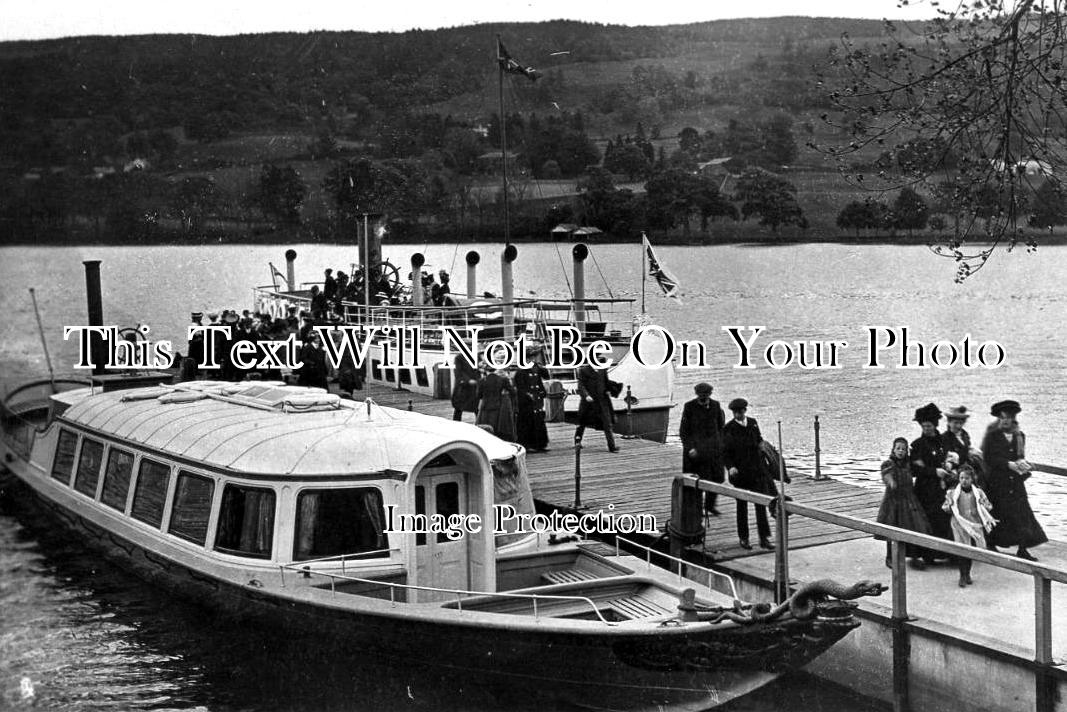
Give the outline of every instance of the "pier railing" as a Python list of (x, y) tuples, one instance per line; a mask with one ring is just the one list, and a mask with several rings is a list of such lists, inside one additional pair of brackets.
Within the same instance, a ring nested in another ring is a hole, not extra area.
[[(1067, 571), (1039, 562), (1022, 559), (1015, 556), (964, 545), (955, 542), (788, 500), (781, 496), (775, 497), (699, 479), (692, 475), (679, 475), (682, 487), (719, 494), (760, 505), (783, 507), (786, 512), (881, 538), (890, 542), (892, 617), (899, 624), (909, 619), (907, 600), (906, 545), (912, 545), (1027, 575), (1033, 579), (1034, 595), (1034, 654), (1037, 712), (1053, 710), (1054, 692), (1050, 671), (1057, 664), (1053, 657), (1052, 622), (1052, 582), (1067, 584)], [(907, 711), (907, 660), (898, 661), (898, 647), (895, 632), (894, 639), (894, 694), (903, 698), (894, 700), (894, 712)], [(788, 555), (788, 540), (777, 552), (776, 576), (789, 569), (780, 562)], [(1045, 465), (1035, 465), (1041, 471), (1067, 475), (1067, 470)], [(787, 538), (788, 520), (779, 514), (778, 521)], [(787, 581), (776, 581), (776, 589), (789, 587)]]

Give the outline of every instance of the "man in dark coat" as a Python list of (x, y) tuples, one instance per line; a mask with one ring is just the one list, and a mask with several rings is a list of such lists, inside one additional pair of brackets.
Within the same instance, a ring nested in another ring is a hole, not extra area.
[[(725, 424), (725, 417), (719, 402), (711, 398), (713, 388), (709, 383), (697, 383), (694, 389), (696, 398), (687, 402), (683, 407), (679, 432), (683, 448), (682, 470), (686, 473), (694, 474), (701, 478), (720, 483), (724, 482), (724, 470), (722, 462), (722, 430)], [(716, 493), (707, 493), (705, 499), (705, 509), (716, 517), (719, 513), (716, 507), (717, 497)]]
[[(915, 411), (914, 420), (922, 427), (922, 435), (910, 444), (911, 468), (914, 478), (914, 490), (930, 525), (932, 535), (952, 541), (951, 514), (942, 508), (948, 489), (955, 486), (956, 480), (952, 473), (944, 467), (946, 451), (937, 427), (943, 414), (935, 404), (931, 403)], [(928, 564), (936, 554), (932, 552), (926, 558)]]
[(301, 350), (299, 356), (302, 365), (299, 370), (298, 385), (328, 389), (326, 361), (319, 334), (313, 331), (309, 336), (307, 342)]
[(1032, 468), (1025, 458), (1025, 435), (1019, 430), (1016, 418), (1022, 407), (1014, 400), (1005, 400), (992, 405), (991, 414), (999, 419), (990, 426), (983, 440), (982, 449), (987, 469), (986, 492), (993, 507), (992, 516), (999, 521), (989, 537), (991, 546), (1017, 546), (1016, 557), (1036, 561), (1028, 549), (1048, 541), (1030, 506), (1025, 485)]
[(335, 300), (337, 297), (337, 282), (333, 275), (333, 269), (327, 268), (324, 272), (324, 283), (322, 292), (325, 299), (331, 301)]
[(454, 411), (452, 420), (461, 421), (463, 412), (471, 412), (477, 414), (479, 402), (479, 392), (478, 387), (481, 375), (477, 368), (472, 364), (461, 354), (456, 354), (453, 364), (453, 384), (451, 396), (451, 401)]
[(539, 346), (527, 347), (527, 354), (530, 364), (529, 368), (517, 368), (514, 377), (514, 384), (516, 392), (516, 431), (517, 441), (529, 451), (543, 451), (548, 449), (548, 436), (545, 421), (545, 412), (544, 405), (546, 394), (545, 380), (550, 379), (550, 374), (542, 363), (543, 351)]
[[(738, 488), (767, 494), (762, 471), (760, 445), (762, 438), (756, 419), (746, 417), (748, 402), (743, 398), (736, 398), (728, 405), (734, 417), (723, 427), (723, 460), (729, 474), (731, 484)], [(744, 549), (752, 549), (749, 539), (748, 501), (737, 499), (737, 528), (740, 546)], [(770, 530), (766, 506), (754, 505), (761, 548), (774, 549), (770, 539)]]
[(613, 453), (620, 451), (615, 442), (613, 430), (614, 414), (610, 393), (613, 388), (610, 384), (606, 368), (595, 368), (587, 363), (578, 368), (577, 379), (578, 394), (581, 400), (578, 411), (578, 425), (575, 432), (575, 444), (580, 446), (587, 426), (604, 430), (609, 451)]

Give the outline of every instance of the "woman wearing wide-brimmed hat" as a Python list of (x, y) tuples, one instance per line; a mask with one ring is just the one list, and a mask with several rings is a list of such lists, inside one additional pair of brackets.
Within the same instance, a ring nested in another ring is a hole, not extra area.
[(1025, 437), (1017, 424), (1017, 415), (1021, 410), (1020, 404), (1012, 399), (994, 403), (989, 412), (998, 419), (990, 426), (983, 440), (982, 449), (987, 469), (986, 492), (993, 506), (993, 515), (999, 522), (988, 540), (992, 546), (1017, 547), (1016, 556), (1029, 560), (1036, 560), (1028, 549), (1048, 541), (1029, 504), (1025, 481), (1030, 476), (1031, 466), (1025, 459)]

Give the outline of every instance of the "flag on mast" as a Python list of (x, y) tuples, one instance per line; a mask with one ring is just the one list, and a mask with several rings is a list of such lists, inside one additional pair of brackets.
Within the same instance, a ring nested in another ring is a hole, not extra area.
[(532, 67), (523, 65), (511, 57), (498, 37), (498, 55), (497, 59), (500, 67), (504, 72), (526, 76), (532, 81), (536, 81), (540, 74), (537, 70)]
[(679, 292), (679, 285), (677, 279), (668, 271), (662, 265), (656, 256), (646, 234), (642, 232), (642, 240), (648, 265), (648, 275), (655, 279), (665, 296), (669, 297), (682, 304)]

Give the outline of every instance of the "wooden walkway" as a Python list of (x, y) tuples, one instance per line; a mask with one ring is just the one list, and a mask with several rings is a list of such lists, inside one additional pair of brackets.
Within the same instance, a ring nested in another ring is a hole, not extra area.
[[(613, 504), (615, 514), (652, 514), (663, 532), (670, 518), (672, 480), (681, 471), (681, 445), (663, 444), (637, 439), (616, 439), (621, 452), (609, 453), (602, 432), (587, 430), (581, 455), (581, 499), (584, 511), (606, 510)], [(534, 496), (541, 508), (575, 511), (575, 451), (573, 445), (574, 426), (566, 423), (548, 423), (550, 447), (548, 452), (528, 454), (529, 475)], [(854, 516), (874, 520), (881, 497), (881, 492), (833, 480), (817, 481), (807, 476), (794, 476), (786, 491), (795, 501)], [(759, 547), (745, 551), (738, 544), (734, 503), (722, 496), (719, 501), (721, 516), (705, 518), (706, 534), (705, 547), (693, 546), (718, 561), (759, 554)], [(357, 399), (369, 397), (379, 404), (449, 418), (453, 415), (450, 403), (405, 391), (371, 385), (355, 394)], [(805, 518), (794, 518), (790, 523), (789, 537), (790, 550), (867, 537), (862, 533)], [(757, 543), (754, 513), (749, 509), (751, 541)], [(472, 414), (465, 414), (465, 420), (471, 422)]]

